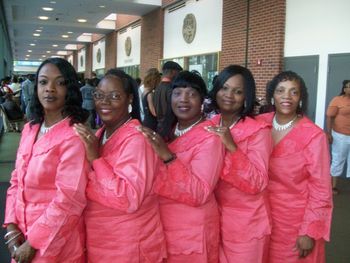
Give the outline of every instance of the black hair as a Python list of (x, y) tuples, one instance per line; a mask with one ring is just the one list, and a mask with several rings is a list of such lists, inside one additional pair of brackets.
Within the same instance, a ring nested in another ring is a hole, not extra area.
[(136, 81), (129, 75), (122, 70), (115, 68), (114, 68), (107, 71), (103, 78), (105, 78), (109, 76), (113, 76), (119, 78), (122, 82), (124, 91), (129, 95), (133, 95), (132, 106), (132, 110), (130, 114), (132, 118), (140, 120), (140, 106), (139, 101), (138, 86)]
[(82, 103), (82, 96), (80, 90), (80, 86), (76, 72), (74, 68), (67, 60), (60, 58), (49, 58), (42, 62), (37, 71), (35, 81), (33, 99), (30, 106), (32, 111), (31, 120), (31, 124), (35, 124), (40, 123), (44, 120), (44, 110), (39, 100), (38, 95), (38, 77), (39, 73), (43, 66), (47, 64), (52, 64), (56, 66), (62, 75), (65, 81), (67, 91), (65, 99), (65, 103), (62, 111), (62, 115), (70, 117), (70, 125), (73, 125), (75, 123), (81, 123), (85, 122), (88, 117), (88, 112), (81, 107)]
[(176, 77), (172, 83), (172, 89), (174, 89), (178, 87), (190, 87), (198, 91), (201, 97), (201, 101), (203, 104), (204, 98), (205, 98), (207, 94), (207, 90), (206, 85), (204, 81), (200, 75), (194, 72), (185, 71), (181, 71)]
[(339, 95), (340, 96), (345, 94), (345, 91), (344, 90), (347, 84), (350, 83), (350, 80), (344, 80), (342, 83), (342, 87), (341, 91)]
[(266, 99), (267, 103), (269, 106), (273, 106), (271, 102), (271, 100), (273, 97), (274, 92), (279, 83), (285, 81), (295, 81), (299, 84), (300, 88), (300, 98), (302, 102), (302, 107), (298, 106), (297, 110), (297, 114), (303, 114), (306, 112), (307, 108), (308, 95), (306, 86), (304, 81), (301, 76), (300, 76), (296, 73), (292, 71), (283, 71), (275, 76), (272, 80), (268, 83), (266, 91)]
[(254, 78), (250, 70), (242, 66), (238, 65), (229, 65), (221, 71), (215, 80), (213, 80), (213, 88), (210, 93), (210, 98), (211, 96), (213, 106), (215, 109), (219, 109), (219, 106), (217, 105), (216, 96), (219, 90), (222, 89), (227, 80), (232, 77), (236, 75), (242, 75), (244, 82), (244, 87), (245, 101), (240, 113), (240, 116), (243, 120), (247, 116), (253, 116), (254, 105), (256, 100), (256, 86)]

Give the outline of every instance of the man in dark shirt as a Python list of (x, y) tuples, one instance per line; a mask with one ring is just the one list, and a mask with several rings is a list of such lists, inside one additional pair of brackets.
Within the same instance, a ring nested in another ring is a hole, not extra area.
[(171, 95), (172, 91), (171, 87), (171, 83), (180, 71), (182, 71), (182, 67), (178, 63), (171, 61), (167, 61), (162, 68), (162, 78), (160, 83), (155, 90), (154, 99), (154, 104), (157, 117), (157, 131), (163, 138), (167, 139), (167, 135), (168, 136), (174, 122), (175, 118), (171, 108)]

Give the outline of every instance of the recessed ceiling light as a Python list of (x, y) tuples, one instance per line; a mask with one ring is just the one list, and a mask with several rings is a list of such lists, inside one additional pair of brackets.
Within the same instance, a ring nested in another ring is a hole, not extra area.
[(25, 58), (25, 60), (28, 60), (28, 58)]
[(101, 8), (105, 8), (105, 6), (103, 5), (98, 6)]
[(47, 20), (50, 18), (46, 16), (39, 16), (38, 18), (41, 20)]
[(28, 55), (27, 53), (26, 57), (30, 57), (29, 53)]
[(41, 35), (38, 33), (34, 33), (33, 36), (39, 37)]
[(50, 1), (51, 4), (56, 4), (56, 1)]
[(53, 11), (53, 8), (49, 7), (43, 7), (41, 8), (45, 11)]
[(85, 19), (77, 19), (78, 22), (83, 23), (87, 22), (87, 20)]
[(37, 44), (31, 43), (30, 46), (35, 46)]
[(71, 31), (66, 32), (69, 34), (70, 34), (74, 33)]
[(70, 36), (66, 35), (62, 35), (62, 38), (68, 38)]
[(47, 55), (42, 55), (43, 58), (47, 57), (45, 56)]
[(42, 30), (40, 29), (38, 29), (34, 31), (38, 32), (42, 32)]
[(58, 47), (58, 45), (57, 44), (53, 44), (52, 47)]
[(48, 54), (52, 52), (50, 51), (46, 51), (47, 54), (48, 52)]
[(40, 58), (37, 60), (42, 61), (42, 59)]
[(27, 50), (28, 53), (29, 51), (29, 53), (33, 51), (31, 50)]

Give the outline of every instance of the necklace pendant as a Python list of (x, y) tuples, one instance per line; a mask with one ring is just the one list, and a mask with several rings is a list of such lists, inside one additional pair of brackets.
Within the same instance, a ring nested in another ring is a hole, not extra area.
[(278, 131), (282, 131), (286, 130), (291, 127), (294, 122), (297, 118), (297, 115), (290, 121), (287, 123), (282, 125), (277, 122), (276, 116), (275, 114), (272, 122), (272, 124), (274, 129)]

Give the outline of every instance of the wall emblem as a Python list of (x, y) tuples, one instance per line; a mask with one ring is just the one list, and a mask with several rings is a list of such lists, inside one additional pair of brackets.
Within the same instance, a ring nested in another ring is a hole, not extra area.
[(131, 38), (128, 36), (125, 41), (125, 52), (127, 56), (130, 56), (131, 52), (132, 46)]
[(96, 58), (97, 62), (100, 63), (101, 61), (101, 51), (99, 47), (97, 51)]
[(183, 21), (182, 33), (184, 38), (185, 42), (189, 44), (194, 40), (196, 32), (196, 19), (194, 15), (192, 14), (187, 14)]

